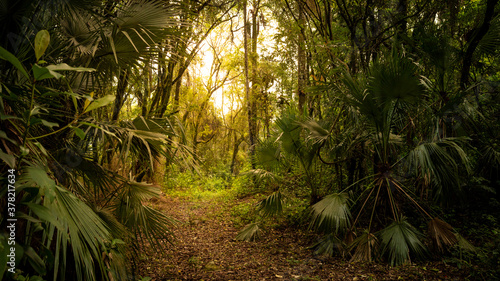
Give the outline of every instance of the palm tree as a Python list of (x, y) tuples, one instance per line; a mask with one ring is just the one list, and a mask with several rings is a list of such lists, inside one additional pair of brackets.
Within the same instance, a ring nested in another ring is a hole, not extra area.
[[(109, 1), (110, 6), (104, 6), (102, 1), (65, 1), (54, 10), (49, 9), (52, 1), (40, 1), (38, 8), (27, 6), (26, 16), (41, 22), (58, 22), (48, 31), (43, 30), (31, 37), (33, 25), (21, 25), (20, 30), (24, 30), (28, 40), (18, 46), (16, 54), (0, 47), (2, 70), (0, 74), (2, 129), (0, 133), (2, 141), (0, 157), (2, 161), (2, 175), (10, 168), (16, 171), (17, 214), (19, 233), (15, 243), (25, 252), (16, 256), (18, 268), (24, 276), (40, 276), (56, 280), (65, 280), (67, 276), (76, 276), (78, 280), (94, 280), (98, 279), (125, 280), (131, 272), (130, 257), (138, 253), (141, 243), (151, 243), (161, 248), (167, 246), (172, 237), (169, 230), (172, 222), (167, 216), (145, 204), (148, 199), (160, 195), (157, 186), (136, 182), (117, 167), (127, 168), (128, 163), (139, 156), (151, 163), (161, 154), (171, 156), (168, 150), (174, 146), (182, 152), (182, 147), (174, 143), (175, 127), (165, 119), (158, 120), (139, 118), (129, 122), (109, 122), (102, 119), (104, 107), (115, 101), (115, 95), (103, 95), (101, 91), (91, 92), (99, 86), (103, 88), (125, 69), (135, 65), (153, 48), (156, 36), (163, 36), (165, 29), (172, 23), (168, 7), (157, 1)], [(112, 152), (115, 166), (107, 165), (103, 151)], [(0, 242), (6, 250), (7, 240), (1, 234)], [(7, 200), (1, 199), (0, 206), (6, 208)], [(2, 226), (7, 223), (5, 216), (0, 221)], [(79, 20), (69, 22), (70, 16)], [(67, 64), (86, 66), (73, 67)], [(3, 266), (0, 273), (5, 274)]]
[[(404, 144), (400, 135), (418, 121), (411, 117), (413, 114), (422, 115), (428, 111), (425, 104), (426, 94), (418, 76), (416, 66), (410, 59), (400, 56), (394, 51), (381, 63), (376, 63), (371, 66), (368, 77), (353, 77), (346, 73), (343, 80), (346, 90), (341, 99), (364, 120), (363, 127), (367, 132), (374, 152), (373, 163), (373, 174), (364, 179), (366, 183), (361, 193), (349, 196), (348, 192), (354, 185), (327, 196), (312, 207), (313, 220), (310, 226), (317, 229), (326, 229), (326, 233), (337, 234), (346, 241), (354, 252), (352, 260), (371, 260), (377, 254), (387, 256), (391, 264), (400, 264), (410, 259), (410, 255), (423, 256), (426, 251), (421, 234), (403, 215), (406, 202), (414, 206), (417, 211), (429, 219), (429, 236), (437, 246), (451, 245), (457, 242), (451, 226), (433, 215), (422, 206), (417, 194), (430, 193), (437, 202), (443, 202), (459, 193), (460, 172), (468, 171), (468, 159), (463, 149), (464, 140), (455, 138), (441, 138), (436, 133), (432, 139), (421, 140), (418, 145)], [(356, 234), (363, 220), (368, 224), (356, 239)], [(357, 211), (354, 217), (350, 212), (351, 208)], [(315, 134), (317, 130), (311, 130), (311, 134)], [(323, 245), (321, 249), (328, 248)]]

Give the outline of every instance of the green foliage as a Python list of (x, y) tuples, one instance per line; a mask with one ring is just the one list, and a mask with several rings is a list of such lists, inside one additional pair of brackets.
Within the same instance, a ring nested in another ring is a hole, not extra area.
[[(12, 106), (2, 106), (0, 113), (2, 117), (2, 139), (8, 140), (10, 144), (1, 146), (10, 153), (2, 154), (3, 168), (8, 166), (15, 169), (17, 174), (16, 189), (19, 204), (16, 216), (26, 236), (16, 238), (16, 243), (23, 251), (19, 254), (17, 263), (25, 276), (32, 280), (52, 275), (54, 280), (65, 280), (70, 273), (75, 280), (125, 280), (130, 271), (129, 259), (135, 255), (134, 248), (145, 241), (160, 248), (166, 246), (165, 242), (169, 242), (171, 220), (162, 213), (145, 205), (146, 200), (160, 195), (157, 187), (127, 179), (107, 166), (106, 155), (113, 159), (112, 151), (117, 153), (116, 158), (125, 159), (129, 156), (142, 155), (151, 161), (172, 142), (167, 141), (170, 131), (157, 128), (138, 128), (132, 124), (109, 124), (92, 119), (89, 115), (112, 102), (115, 96), (105, 96), (92, 102), (84, 95), (76, 94), (65, 84), (66, 78), (60, 73), (85, 72), (94, 71), (88, 68), (68, 66), (64, 63), (44, 65), (32, 64), (32, 75), (26, 71), (18, 58), (1, 47), (1, 57), (13, 65), (9, 70), (16, 70), (27, 76), (28, 80), (6, 79), (0, 80), (1, 100), (9, 100)], [(35, 44), (37, 60), (44, 55), (48, 42), (46, 31), (41, 31)], [(116, 145), (102, 154), (103, 149), (111, 143)], [(5, 206), (6, 201), (2, 198), (0, 206)], [(59, 98), (46, 98), (52, 94)], [(6, 273), (8, 278), (14, 277)]]
[(382, 253), (388, 255), (388, 258), (391, 265), (398, 265), (407, 262), (410, 258), (410, 254), (414, 254), (418, 257), (423, 257), (426, 253), (426, 249), (424, 245), (421, 241), (422, 235), (412, 226), (407, 222), (406, 218), (402, 218), (399, 220), (394, 222), (380, 232), (380, 238), (382, 249)]
[(351, 224), (351, 215), (348, 204), (348, 193), (334, 193), (326, 196), (320, 201), (311, 207), (312, 219), (310, 225), (310, 227), (324, 232), (337, 234), (342, 232), (349, 228)]
[(260, 231), (259, 224), (257, 223), (252, 223), (248, 225), (242, 230), (241, 230), (235, 238), (237, 240), (246, 241), (248, 242), (255, 241), (255, 240), (259, 235)]

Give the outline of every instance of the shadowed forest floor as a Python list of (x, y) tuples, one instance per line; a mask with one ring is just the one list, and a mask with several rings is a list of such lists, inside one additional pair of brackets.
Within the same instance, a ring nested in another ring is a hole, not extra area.
[(241, 228), (236, 228), (228, 211), (231, 206), (253, 199), (246, 198), (224, 202), (216, 199), (191, 199), (167, 195), (153, 201), (153, 206), (179, 221), (173, 229), (176, 238), (174, 244), (164, 253), (149, 248), (142, 251), (139, 263), (139, 274), (157, 280), (468, 280), (469, 272), (441, 262), (431, 262), (394, 267), (381, 263), (360, 264), (348, 262), (339, 258), (327, 258), (315, 256), (309, 248), (317, 239), (316, 235), (289, 228), (266, 229), (257, 242), (234, 241), (234, 237)]

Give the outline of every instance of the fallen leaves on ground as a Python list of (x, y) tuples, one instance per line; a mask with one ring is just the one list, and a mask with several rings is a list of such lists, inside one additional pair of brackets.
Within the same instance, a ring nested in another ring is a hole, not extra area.
[(139, 258), (139, 275), (149, 277), (153, 280), (467, 280), (468, 272), (462, 271), (455, 267), (439, 262), (393, 267), (380, 263), (350, 263), (340, 258), (326, 258), (314, 255), (309, 248), (317, 238), (313, 234), (292, 228), (284, 229), (268, 229), (257, 242), (243, 242), (233, 240), (239, 230), (234, 226), (220, 201), (204, 200), (191, 201), (185, 198), (171, 197), (162, 197), (152, 202), (154, 206), (178, 221), (174, 231), (176, 238), (173, 245), (165, 252), (159, 252), (152, 248), (144, 249)]

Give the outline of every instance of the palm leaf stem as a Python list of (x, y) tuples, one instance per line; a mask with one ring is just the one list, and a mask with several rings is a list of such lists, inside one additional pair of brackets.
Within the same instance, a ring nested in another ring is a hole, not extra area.
[(394, 199), (393, 195), (391, 191), (389, 179), (387, 178), (386, 180), (387, 184), (386, 186), (389, 198), (391, 210), (393, 214), (394, 220), (398, 219), (397, 218), (397, 213), (396, 203)]
[(423, 209), (418, 202), (416, 202), (400, 185), (399, 186), (395, 180), (394, 179), (393, 183), (402, 193), (406, 195), (409, 200), (414, 204), (426, 215), (431, 219), (433, 218), (428, 212)]
[(372, 224), (375, 211), (377, 204), (377, 200), (378, 202), (379, 195), (383, 181), (380, 181), (380, 183), (378, 187), (377, 192), (373, 206), (372, 211), (370, 218), (369, 226), (368, 227), (368, 231), (372, 230), (371, 229), (371, 226)]
[(354, 228), (354, 226), (356, 223), (361, 214), (364, 209), (365, 206), (367, 202), (371, 196), (371, 195), (375, 189), (376, 188), (372, 188), (370, 192), (366, 198), (359, 212), (358, 213), (358, 214), (352, 225)]
[(345, 188), (341, 191), (340, 192), (340, 193), (344, 193), (345, 192), (350, 188), (363, 181), (370, 178), (374, 177), (376, 175), (369, 175), (363, 178), (358, 180)]

